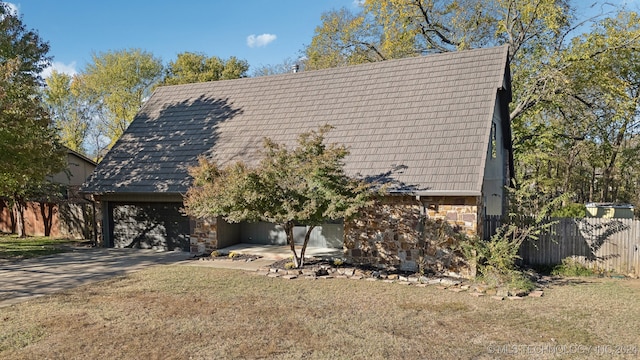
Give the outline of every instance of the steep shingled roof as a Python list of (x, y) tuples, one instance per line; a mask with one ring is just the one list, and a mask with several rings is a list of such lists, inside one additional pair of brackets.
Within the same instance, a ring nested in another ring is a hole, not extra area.
[(185, 193), (190, 183), (187, 167), (195, 164), (198, 156), (204, 154), (224, 163), (242, 159), (250, 162), (255, 158), (265, 136), (293, 146), (299, 134), (329, 123), (336, 128), (327, 134), (327, 141), (348, 144), (350, 153), (345, 162), (348, 174), (379, 178), (391, 178), (402, 185), (398, 189), (424, 194), (480, 194), (490, 130), (497, 93), (508, 78), (507, 46), (499, 47), (431, 55), (345, 67), (272, 76), (162, 87), (158, 88), (145, 104), (125, 133), (106, 156), (86, 183), (83, 191), (91, 193)]

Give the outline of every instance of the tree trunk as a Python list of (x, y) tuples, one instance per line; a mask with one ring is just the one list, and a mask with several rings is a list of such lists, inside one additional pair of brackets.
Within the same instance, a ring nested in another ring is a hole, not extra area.
[(53, 215), (53, 208), (54, 204), (44, 202), (40, 202), (39, 205), (40, 205), (40, 209), (43, 220), (44, 230), (44, 236), (50, 236), (51, 232)]
[(10, 203), (7, 203), (8, 206), (7, 207), (9, 211), (10, 218), (11, 224), (11, 234), (16, 234), (17, 228), (17, 220), (16, 216), (15, 209), (14, 205)]
[(18, 224), (20, 229), (20, 237), (26, 237), (26, 228), (25, 223), (24, 212), (26, 205), (23, 201), (24, 200), (16, 198), (18, 199), (15, 200), (15, 204), (17, 211)]
[(301, 261), (296, 251), (295, 246), (293, 233), (293, 229), (294, 225), (293, 222), (288, 222), (283, 225), (283, 226), (285, 230), (287, 238), (287, 241), (293, 254), (294, 266), (297, 268), (301, 267)]
[(305, 266), (304, 265), (304, 261), (306, 249), (307, 248), (310, 237), (311, 231), (315, 228), (315, 224), (311, 226), (310, 225), (306, 232), (304, 241), (301, 249), (301, 253), (300, 257), (301, 259), (299, 267)]

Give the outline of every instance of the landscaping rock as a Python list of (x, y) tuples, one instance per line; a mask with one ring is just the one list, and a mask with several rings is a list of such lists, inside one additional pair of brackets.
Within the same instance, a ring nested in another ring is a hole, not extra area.
[(315, 270), (315, 275), (319, 277), (329, 276), (329, 272), (325, 269), (321, 268), (316, 271)]
[(513, 290), (515, 291), (510, 291), (510, 294), (513, 296), (522, 297), (527, 296), (528, 292), (524, 290)]
[(529, 297), (538, 297), (536, 298), (542, 297), (544, 296), (544, 292), (540, 290), (536, 290), (538, 291), (533, 291), (528, 294)]
[(298, 276), (294, 274), (289, 274), (281, 276), (283, 279), (292, 280), (297, 278)]
[(495, 300), (500, 300), (500, 301), (504, 300), (504, 297), (500, 296), (492, 296), (491, 298)]

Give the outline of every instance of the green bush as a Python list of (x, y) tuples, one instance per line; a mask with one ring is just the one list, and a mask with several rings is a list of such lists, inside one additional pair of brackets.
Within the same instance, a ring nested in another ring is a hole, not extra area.
[(503, 225), (489, 241), (484, 241), (476, 237), (470, 239), (463, 248), (463, 253), (468, 260), (476, 262), (477, 270), (479, 275), (477, 279), (493, 287), (507, 287), (510, 289), (515, 289), (529, 291), (536, 287), (531, 279), (518, 269), (516, 263), (520, 258), (517, 252), (525, 238), (519, 234), (519, 229), (513, 225)]
[(565, 276), (592, 276), (596, 273), (591, 269), (580, 263), (573, 258), (568, 257), (562, 260), (562, 264), (560, 264), (554, 267), (551, 273), (552, 275)]
[(565, 218), (582, 218), (586, 217), (586, 206), (583, 204), (571, 203), (558, 209), (553, 211), (551, 214), (552, 217)]

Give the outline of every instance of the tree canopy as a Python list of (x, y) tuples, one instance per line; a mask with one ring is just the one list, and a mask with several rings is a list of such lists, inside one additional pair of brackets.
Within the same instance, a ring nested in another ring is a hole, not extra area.
[(83, 89), (93, 102), (99, 105), (99, 109), (103, 111), (100, 126), (104, 135), (108, 137), (113, 145), (126, 129), (131, 122), (146, 98), (150, 96), (152, 87), (162, 76), (163, 66), (161, 60), (150, 53), (139, 49), (111, 51), (93, 54), (92, 60), (81, 73), (79, 80)]
[[(46, 42), (42, 41), (35, 31), (27, 29), (18, 16), (10, 12), (5, 4), (0, 3), (0, 196), (8, 198), (21, 210), (25, 200), (31, 190), (45, 182), (46, 176), (60, 171), (64, 166), (63, 152), (55, 131), (50, 125), (49, 115), (40, 97), (39, 88), (42, 82), (39, 75), (42, 69), (48, 65), (50, 60), (47, 54), (49, 48)], [(21, 215), (22, 229), (24, 236), (24, 222)]]
[(240, 60), (234, 57), (225, 60), (215, 56), (209, 57), (203, 54), (188, 52), (184, 52), (177, 55), (176, 60), (170, 62), (167, 68), (163, 79), (161, 85), (173, 85), (232, 79), (246, 77), (250, 65), (244, 60)]
[[(184, 197), (185, 213), (198, 218), (214, 218), (219, 216), (228, 222), (263, 221), (281, 225), (285, 232), (294, 257), (295, 265), (302, 266), (304, 262), (304, 255), (312, 230), (326, 221), (353, 217), (360, 208), (372, 203), (371, 198), (373, 194), (367, 184), (345, 176), (343, 160), (348, 153), (346, 146), (335, 144), (325, 144), (324, 137), (331, 127), (325, 126), (317, 130), (301, 134), (298, 138), (298, 146), (292, 149), (268, 139), (264, 139), (264, 148), (259, 165), (253, 168), (240, 161), (220, 168), (215, 162), (200, 158), (199, 165), (189, 170), (195, 182)], [(295, 223), (303, 224), (307, 226), (304, 242), (299, 255), (296, 251), (293, 236), (293, 228)]]
[(47, 105), (54, 124), (59, 133), (62, 143), (69, 148), (79, 153), (86, 154), (86, 143), (92, 121), (92, 112), (85, 95), (81, 91), (78, 85), (78, 81), (70, 75), (53, 71), (49, 77), (45, 79), (46, 86), (43, 90), (44, 100)]
[(512, 125), (517, 186), (530, 187), (532, 202), (530, 211), (534, 212), (550, 199), (566, 192), (573, 193), (575, 202), (603, 201), (640, 203), (638, 128), (637, 71), (639, 40), (637, 14), (600, 1), (591, 7), (604, 9), (591, 18), (576, 18), (575, 2), (568, 0), (543, 0), (527, 1), (505, 0), (365, 0), (360, 11), (355, 12), (345, 9), (325, 13), (310, 43), (305, 49), (308, 70), (480, 47), (509, 44), (513, 99), (510, 111)]

